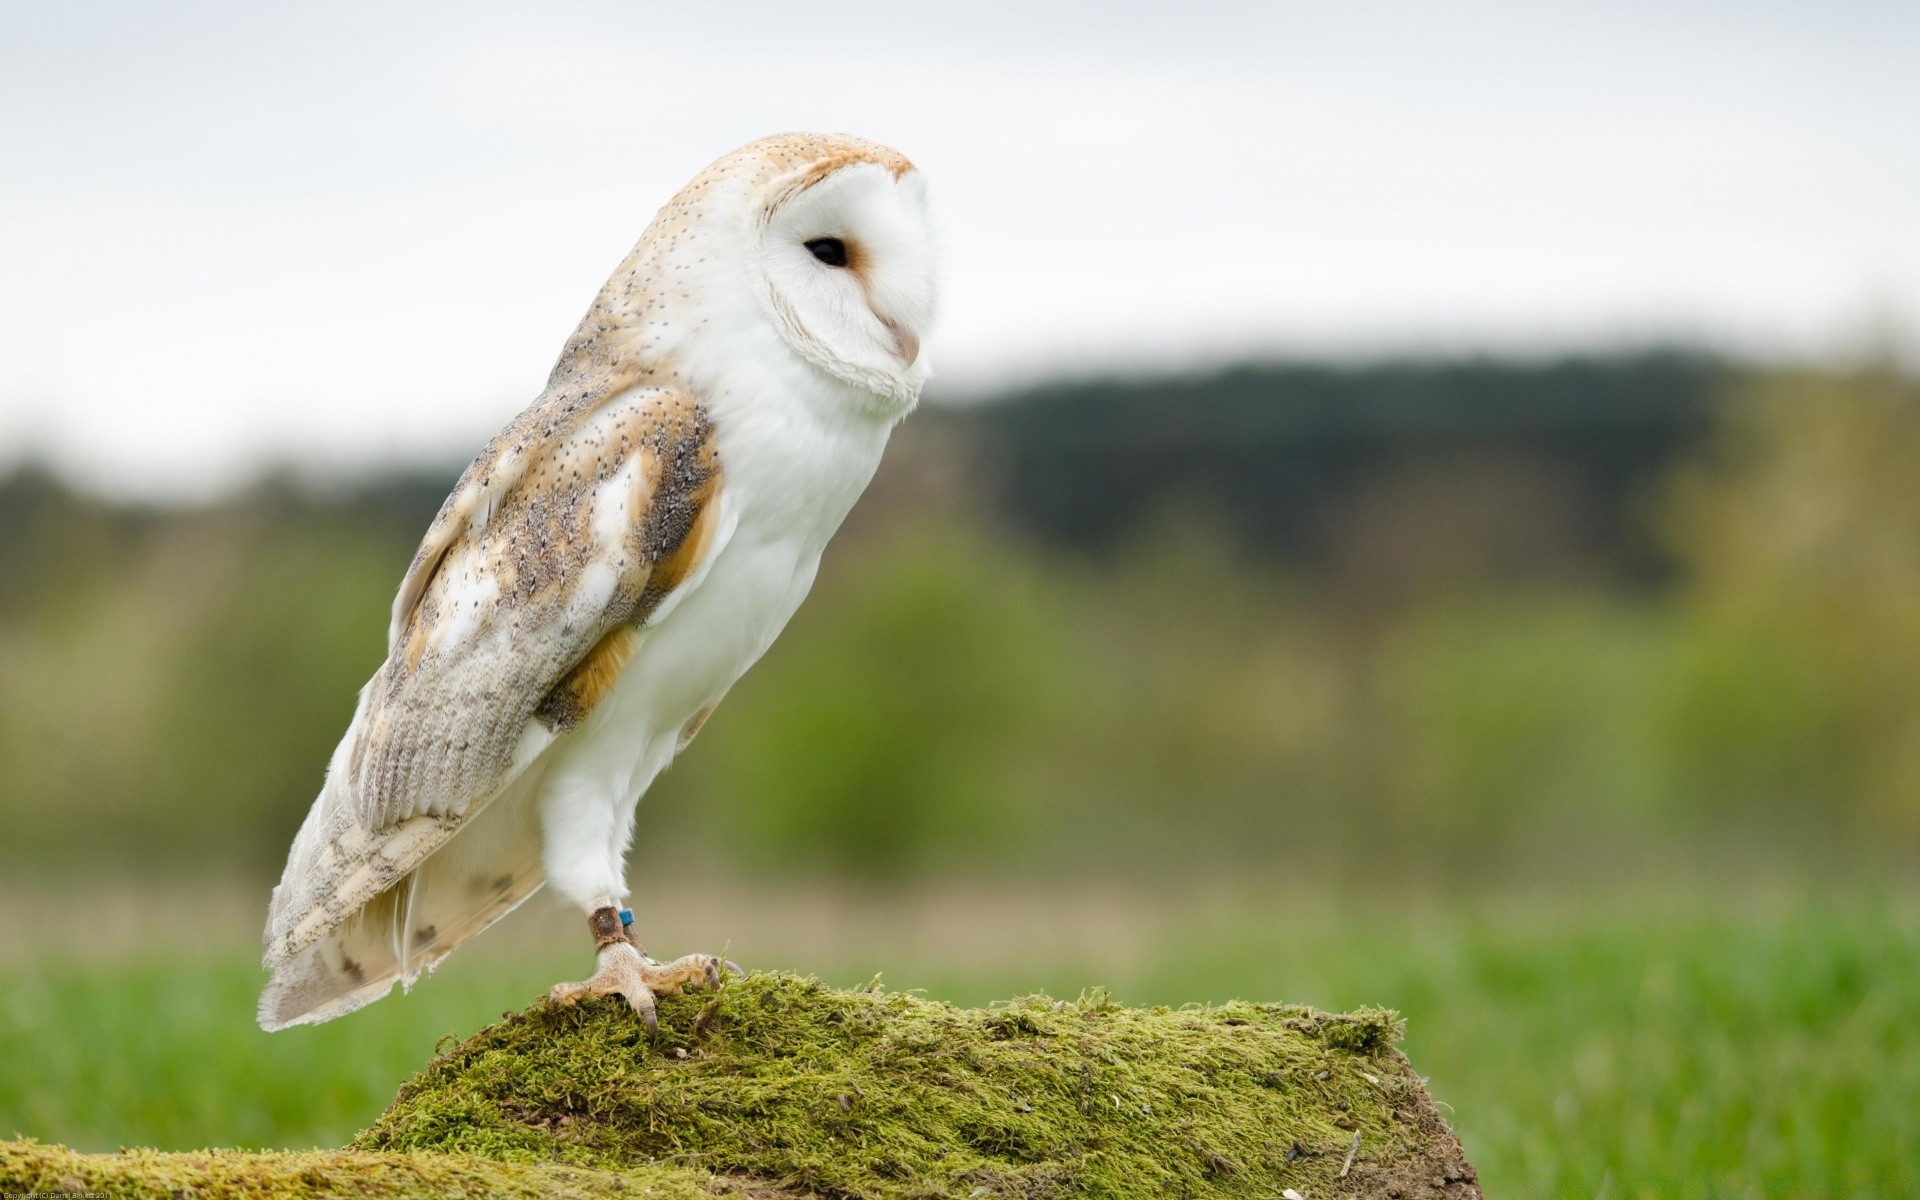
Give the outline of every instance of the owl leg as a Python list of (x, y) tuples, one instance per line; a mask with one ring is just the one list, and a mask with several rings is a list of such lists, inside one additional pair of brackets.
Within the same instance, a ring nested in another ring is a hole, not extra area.
[(694, 953), (663, 965), (652, 961), (628, 932), (630, 916), (608, 904), (594, 908), (587, 921), (595, 939), (598, 970), (587, 981), (557, 984), (549, 993), (556, 1002), (572, 1003), (583, 997), (620, 994), (645, 1024), (650, 1035), (657, 1034), (656, 996), (677, 994), (689, 987), (719, 989), (724, 973), (743, 974), (738, 967), (715, 956)]

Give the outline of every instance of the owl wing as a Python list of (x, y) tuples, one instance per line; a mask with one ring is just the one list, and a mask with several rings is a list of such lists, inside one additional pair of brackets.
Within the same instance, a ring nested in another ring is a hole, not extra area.
[(719, 467), (705, 413), (683, 393), (658, 388), (629, 391), (561, 429), (544, 424), (532, 440), (516, 437), (470, 468), (423, 542), (396, 599), (387, 660), (366, 689), (346, 762), (363, 825), (376, 830), (411, 815), (459, 815), (497, 789), (532, 735), (563, 733), (584, 718), (630, 654), (639, 629), (709, 561), (719, 513)]
[[(411, 909), (413, 874), (467, 825), (558, 737), (584, 720), (630, 660), (647, 625), (697, 583), (728, 534), (718, 460), (706, 412), (685, 392), (662, 388), (634, 388), (597, 402), (544, 397), (499, 435), (466, 471), (431, 526), (395, 598), (387, 659), (365, 689), (273, 897), (267, 930), (266, 962), (277, 974), (262, 1001), (262, 1024), (314, 1018), (315, 1007), (372, 987), (363, 953), (330, 971), (315, 949), (376, 908), (399, 933), (389, 978), (373, 994), (324, 1015), (337, 1015), (413, 975), (414, 913), (394, 909), (403, 891)], [(533, 876), (496, 890), (528, 892), (539, 884)], [(434, 961), (452, 947), (444, 921)], [(511, 879), (527, 871), (489, 871), (488, 878)]]

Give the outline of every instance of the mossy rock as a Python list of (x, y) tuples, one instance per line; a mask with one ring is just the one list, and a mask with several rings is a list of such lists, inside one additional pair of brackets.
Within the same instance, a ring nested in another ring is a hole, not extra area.
[(0, 1195), (95, 1196), (165, 1200), (290, 1200), (295, 1197), (334, 1196), (370, 1200), (472, 1196), (542, 1200), (559, 1197), (593, 1200), (647, 1196), (657, 1200), (714, 1200), (715, 1195), (732, 1195), (744, 1200), (792, 1196), (786, 1189), (753, 1187), (746, 1181), (713, 1180), (707, 1173), (666, 1167), (610, 1172), (552, 1164), (503, 1163), (465, 1155), (341, 1151), (259, 1152), (212, 1150), (178, 1153), (138, 1150), (94, 1156), (31, 1141), (0, 1141)]
[(450, 1048), (402, 1088), (392, 1107), (344, 1152), (86, 1156), (32, 1143), (0, 1144), (0, 1190), (87, 1190), (122, 1195), (277, 1196), (293, 1194), (410, 1195), (570, 1195), (908, 1197), (1283, 1197), (1478, 1197), (1474, 1173), (1396, 1044), (1401, 1026), (1379, 1009), (1334, 1016), (1302, 1007), (1243, 1004), (1173, 1010), (1121, 1008), (1098, 996), (1072, 1003), (1033, 997), (970, 1011), (904, 994), (832, 989), (812, 979), (761, 973), (713, 994), (664, 1000), (658, 1040), (651, 1042), (619, 1001), (560, 1007), (542, 1002)]

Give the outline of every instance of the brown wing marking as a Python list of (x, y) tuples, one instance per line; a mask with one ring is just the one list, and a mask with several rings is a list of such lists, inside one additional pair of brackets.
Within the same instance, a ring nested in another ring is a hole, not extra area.
[(614, 628), (558, 683), (544, 697), (533, 715), (552, 731), (563, 732), (575, 728), (589, 715), (611, 688), (637, 649), (640, 633), (630, 624)]
[(675, 753), (683, 752), (700, 731), (724, 698), (724, 691), (721, 696), (695, 714), (682, 729), (676, 742)]
[(638, 534), (644, 546), (656, 556), (627, 619), (606, 634), (543, 698), (533, 716), (558, 734), (576, 728), (596, 707), (631, 660), (643, 635), (641, 629), (663, 601), (695, 575), (710, 549), (718, 523), (720, 472), (710, 439), (703, 439), (696, 449), (680, 446), (669, 452), (673, 457), (659, 482)]
[(676, 447), (638, 532), (643, 556), (653, 564), (629, 620), (643, 626), (666, 598), (688, 581), (705, 561), (719, 523), (719, 505), (714, 503), (721, 488), (721, 469), (713, 442), (704, 426), (698, 430), (699, 442)]

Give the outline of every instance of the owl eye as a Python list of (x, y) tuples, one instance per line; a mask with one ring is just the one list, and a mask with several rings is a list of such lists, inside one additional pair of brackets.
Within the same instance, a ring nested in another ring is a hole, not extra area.
[(846, 247), (842, 239), (827, 237), (806, 241), (804, 245), (818, 261), (831, 267), (842, 268), (848, 265), (848, 257)]

